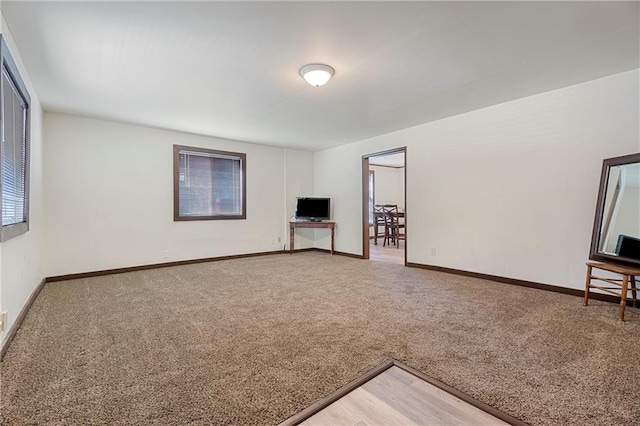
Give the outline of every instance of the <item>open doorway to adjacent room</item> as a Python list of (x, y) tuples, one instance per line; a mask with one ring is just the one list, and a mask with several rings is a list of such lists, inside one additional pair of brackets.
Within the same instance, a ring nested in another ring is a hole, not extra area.
[(363, 192), (362, 196), (363, 206), (363, 258), (377, 261), (395, 263), (406, 265), (407, 230), (406, 213), (406, 147), (370, 154), (363, 156)]

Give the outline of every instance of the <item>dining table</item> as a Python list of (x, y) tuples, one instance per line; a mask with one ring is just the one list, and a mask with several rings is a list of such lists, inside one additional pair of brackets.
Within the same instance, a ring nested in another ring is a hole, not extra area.
[[(374, 238), (374, 244), (377, 245), (377, 241), (379, 228), (379, 218), (383, 218), (384, 212), (380, 211), (373, 211), (373, 216)], [(398, 219), (405, 218), (405, 212), (403, 211), (398, 211), (397, 213), (397, 217)]]

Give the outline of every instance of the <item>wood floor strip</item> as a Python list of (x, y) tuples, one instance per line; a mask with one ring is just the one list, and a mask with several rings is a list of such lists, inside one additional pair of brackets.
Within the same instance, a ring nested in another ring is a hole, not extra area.
[(394, 361), (394, 365), (435, 386), (463, 401), (468, 403), (484, 411), (501, 420), (514, 426), (528, 426), (526, 423), (495, 408), (479, 401), (466, 394), (419, 371), (399, 361)]
[(396, 263), (402, 265), (404, 264), (405, 252), (403, 246), (404, 242), (402, 240), (400, 249), (392, 245), (382, 246), (382, 242), (376, 245), (371, 242), (369, 252), (371, 261), (378, 261)]
[(412, 424), (421, 425), (429, 424), (448, 425), (491, 425), (496, 426), (509, 424), (492, 415), (416, 376), (394, 365), (395, 366), (379, 376), (379, 380), (375, 389), (369, 389), (374, 383), (373, 379), (362, 387), (377, 395), (378, 399), (385, 402), (404, 414), (412, 420)]
[(298, 425), (310, 426), (332, 424), (349, 424), (368, 425), (379, 424), (382, 418), (385, 425), (429, 424), (450, 425), (488, 425), (509, 424), (517, 426), (526, 426), (524, 422), (485, 404), (447, 385), (427, 376), (423, 373), (407, 365), (395, 360), (389, 360), (280, 424), (285, 426)]
[(385, 426), (403, 426), (410, 425), (415, 423), (412, 419), (393, 409), (392, 406), (380, 401), (376, 396), (365, 390), (360, 386), (331, 405), (329, 409), (325, 408), (300, 424), (304, 426), (349, 425), (360, 424), (371, 425), (380, 424), (381, 419), (384, 419)]
[(386, 361), (359, 377), (355, 379), (326, 397), (320, 400), (281, 423), (279, 426), (292, 426), (297, 425), (333, 403), (352, 391), (356, 389), (379, 374), (395, 365), (393, 359)]

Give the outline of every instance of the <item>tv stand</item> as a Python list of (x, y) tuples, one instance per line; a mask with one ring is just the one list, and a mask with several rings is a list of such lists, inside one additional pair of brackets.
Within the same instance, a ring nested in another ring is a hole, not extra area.
[(335, 226), (335, 222), (329, 221), (289, 221), (290, 235), (290, 245), (289, 252), (293, 254), (294, 248), (294, 240), (295, 228), (327, 228), (331, 230), (331, 255), (335, 254), (334, 253), (334, 244)]

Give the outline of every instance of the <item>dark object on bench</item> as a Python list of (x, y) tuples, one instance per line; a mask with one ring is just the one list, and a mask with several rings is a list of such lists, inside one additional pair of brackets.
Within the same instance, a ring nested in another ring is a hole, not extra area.
[(618, 256), (623, 257), (640, 260), (640, 239), (620, 234), (618, 237), (617, 243), (615, 251)]

